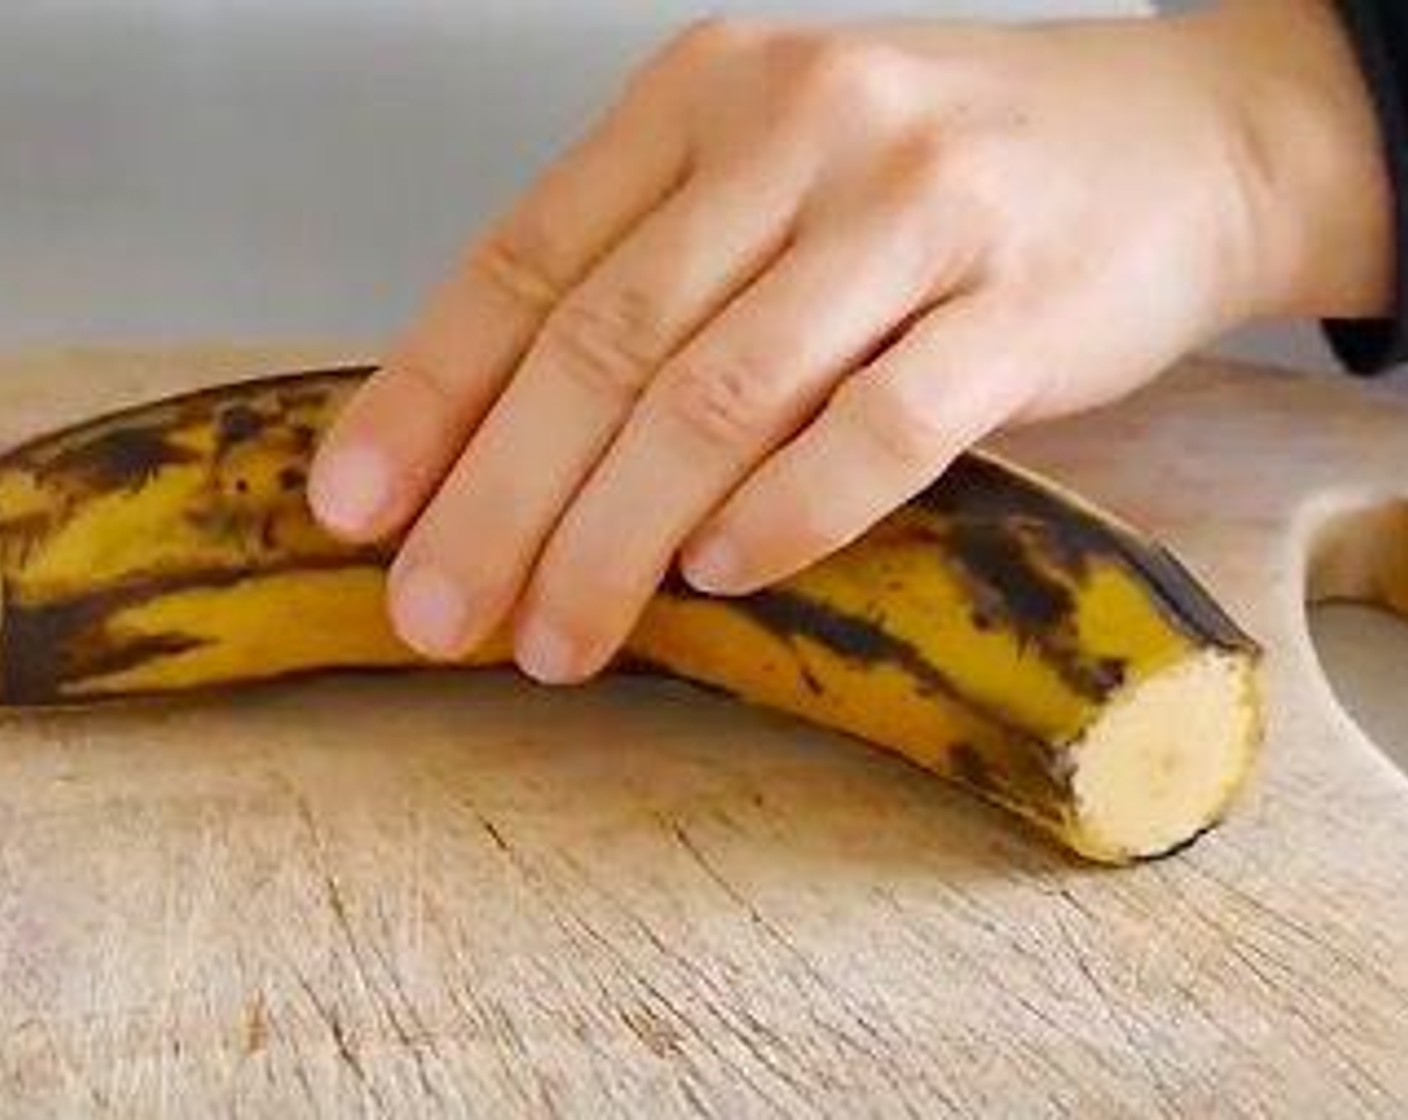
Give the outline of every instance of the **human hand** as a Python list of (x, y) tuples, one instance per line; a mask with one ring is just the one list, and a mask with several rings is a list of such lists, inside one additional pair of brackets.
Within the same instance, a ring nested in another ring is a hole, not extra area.
[(687, 579), (706, 592), (741, 593), (785, 576), (838, 548), (933, 481), (960, 451), (994, 429), (1093, 406), (1133, 389), (1187, 350), (1240, 320), (1266, 313), (1373, 314), (1389, 300), (1389, 201), (1367, 97), (1326, 2), (1246, 0), (1188, 19), (1002, 29), (918, 24), (826, 30), (710, 22), (677, 39), (635, 77), (614, 109), (480, 241), (338, 423), (315, 463), (310, 496), (317, 515), (339, 535), (367, 541), (411, 527), (389, 579), (390, 608), (401, 636), (430, 657), (457, 658), (512, 618), (519, 664), (543, 681), (572, 681), (609, 661), (677, 553)]

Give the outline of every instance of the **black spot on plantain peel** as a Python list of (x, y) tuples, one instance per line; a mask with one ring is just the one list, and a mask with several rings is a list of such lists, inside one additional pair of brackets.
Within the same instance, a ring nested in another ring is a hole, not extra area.
[(166, 466), (193, 461), (196, 454), (173, 444), (169, 432), (155, 426), (134, 425), (130, 427), (118, 427), (100, 433), (57, 454), (44, 469), (44, 473), (54, 478), (73, 482), (80, 491), (101, 492), (109, 490), (138, 488)]

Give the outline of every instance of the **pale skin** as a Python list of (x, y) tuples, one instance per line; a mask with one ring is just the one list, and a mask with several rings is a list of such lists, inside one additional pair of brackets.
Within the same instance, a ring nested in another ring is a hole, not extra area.
[(920, 23), (830, 28), (711, 22), (687, 31), (633, 76), (615, 106), (482, 237), (344, 413), (318, 454), (309, 491), (315, 513), (336, 534), (362, 542), (406, 532), (387, 589), (397, 633), (430, 658), (458, 658), (507, 625), (522, 669), (546, 683), (578, 682), (607, 665), (672, 563), (703, 592), (739, 595), (787, 576), (839, 548), (938, 478), (955, 456), (990, 432), (1104, 404), (1150, 380), (1182, 354), (1238, 323), (1265, 315), (1369, 318), (1389, 310), (1393, 278), (1391, 197), (1374, 116), (1351, 50), (1326, 0), (1233, 0), (1191, 18), (1001, 29)]

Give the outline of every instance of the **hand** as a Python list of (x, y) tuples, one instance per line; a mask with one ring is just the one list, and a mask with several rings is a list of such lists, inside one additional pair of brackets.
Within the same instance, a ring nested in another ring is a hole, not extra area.
[(678, 553), (687, 579), (706, 592), (741, 593), (787, 575), (843, 545), (934, 480), (960, 451), (995, 428), (1094, 406), (1135, 388), (1188, 349), (1238, 321), (1263, 313), (1371, 314), (1388, 303), (1389, 200), (1368, 99), (1327, 2), (1246, 0), (1186, 19), (1003, 29), (914, 25), (828, 31), (714, 22), (685, 34), (638, 74), (603, 123), (555, 166), (477, 246), (337, 425), (316, 461), (310, 499), (325, 525), (355, 540), (411, 529), (389, 579), (391, 610), (401, 636), (431, 657), (459, 657), (512, 617), (520, 665), (544, 681), (580, 680), (606, 664)]

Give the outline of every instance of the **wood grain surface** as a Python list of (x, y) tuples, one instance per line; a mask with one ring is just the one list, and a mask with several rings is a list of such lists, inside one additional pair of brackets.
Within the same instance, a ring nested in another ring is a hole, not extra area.
[[(870, 748), (679, 686), (633, 679), (552, 692), (504, 673), (335, 678), (122, 710), (5, 718), (0, 733), (0, 1116), (774, 1116), (1385, 1116), (1408, 1110), (1408, 783), (1335, 705), (1306, 634), (1306, 594), (1392, 600), (1408, 573), (1408, 407), (1360, 387), (1195, 363), (1115, 410), (1011, 437), (1003, 449), (1110, 504), (1173, 544), (1268, 647), (1269, 749), (1255, 788), (1228, 823), (1183, 856), (1121, 872), (1086, 869), (941, 782)], [(330, 350), (266, 353), (213, 349), (157, 353), (68, 352), (0, 361), (0, 442), (165, 390), (355, 356)]]

